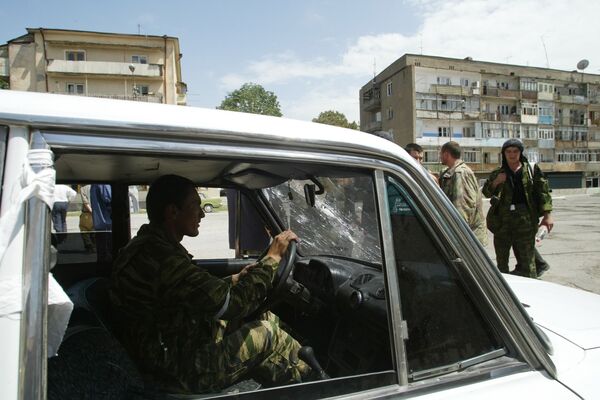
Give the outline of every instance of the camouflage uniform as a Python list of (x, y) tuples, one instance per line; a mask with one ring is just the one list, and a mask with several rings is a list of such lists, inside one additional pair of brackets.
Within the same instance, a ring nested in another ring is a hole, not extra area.
[(228, 329), (228, 324), (247, 316), (261, 303), (270, 287), (278, 263), (267, 257), (240, 277), (237, 285), (232, 285), (231, 280), (217, 278), (191, 262), (191, 257), (182, 245), (170, 240), (161, 228), (150, 224), (142, 226), (137, 235), (121, 252), (115, 263), (111, 280), (110, 299), (119, 319), (119, 337), (144, 374), (159, 382), (160, 386), (171, 391), (194, 393), (219, 390), (246, 375), (254, 378), (264, 384), (280, 384), (300, 381), (311, 369), (297, 358), (299, 343), (279, 327), (278, 319), (268, 312), (265, 319), (246, 323), (236, 330)]
[(458, 159), (453, 167), (445, 169), (440, 175), (439, 183), (444, 192), (465, 220), (475, 235), (484, 246), (488, 243), (487, 231), (483, 214), (482, 199), (477, 180), (473, 172), (464, 161)]
[(517, 267), (513, 273), (533, 278), (537, 277), (534, 259), (535, 245), (535, 235), (538, 228), (539, 217), (545, 212), (552, 211), (552, 201), (549, 191), (548, 182), (537, 165), (534, 166), (533, 180), (530, 176), (531, 165), (522, 157), (522, 181), (527, 204), (515, 206), (511, 211), (513, 189), (508, 179), (503, 183), (492, 189), (492, 183), (500, 173), (506, 170), (501, 167), (492, 172), (483, 187), (483, 194), (487, 197), (500, 196), (496, 217), (500, 223), (498, 229), (494, 232), (494, 244), (498, 267), (502, 273), (509, 273), (509, 264), (508, 266), (510, 248), (512, 247), (517, 261)]

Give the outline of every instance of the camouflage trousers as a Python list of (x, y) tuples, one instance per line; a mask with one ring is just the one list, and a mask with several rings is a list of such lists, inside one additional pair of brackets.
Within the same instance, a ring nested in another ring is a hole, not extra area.
[(502, 226), (494, 236), (494, 246), (496, 254), (497, 265), (500, 271), (504, 273), (509, 273), (509, 261), (510, 249), (512, 248), (517, 261), (517, 265), (513, 273), (522, 276), (536, 278), (537, 276), (535, 265), (535, 226), (531, 220), (531, 215), (527, 208), (523, 207), (518, 207), (513, 211), (508, 211), (502, 212)]
[(290, 335), (279, 326), (279, 318), (270, 312), (263, 314), (261, 319), (244, 324), (239, 328), (229, 333), (227, 329), (227, 322), (219, 320), (219, 326), (215, 332), (216, 342), (205, 345), (197, 351), (191, 376), (187, 380), (193, 392), (218, 391), (230, 385), (243, 378), (251, 378), (266, 386), (299, 382), (310, 373), (310, 367), (298, 358), (299, 343)]

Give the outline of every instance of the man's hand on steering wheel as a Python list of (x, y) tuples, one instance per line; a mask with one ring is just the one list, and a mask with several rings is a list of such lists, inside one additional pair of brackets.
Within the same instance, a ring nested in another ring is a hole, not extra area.
[(275, 236), (265, 257), (270, 257), (279, 263), (284, 255), (285, 255), (289, 245), (290, 241), (294, 240), (297, 241), (299, 240), (298, 236), (291, 230), (287, 230)]

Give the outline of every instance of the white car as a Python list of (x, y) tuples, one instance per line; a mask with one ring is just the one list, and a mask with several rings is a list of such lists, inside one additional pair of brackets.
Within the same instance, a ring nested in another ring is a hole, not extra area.
[[(301, 238), (292, 261), (278, 271), (279, 279), (266, 301), (302, 344), (310, 344), (330, 379), (269, 388), (249, 379), (215, 393), (187, 394), (185, 398), (339, 398), (504, 399), (511, 398), (600, 399), (600, 296), (536, 280), (501, 275), (455, 209), (420, 166), (399, 147), (384, 139), (352, 130), (287, 119), (196, 108), (2, 90), (0, 96), (0, 174), (2, 178), (0, 257), (0, 399), (89, 398), (182, 398), (181, 394), (158, 390), (150, 377), (141, 374), (118, 341), (118, 329), (106, 302), (106, 287), (113, 257), (137, 229), (142, 214), (129, 215), (128, 185), (146, 186), (163, 174), (179, 174), (192, 180), (200, 187), (228, 188), (228, 213), (213, 213), (203, 221), (200, 230), (207, 232), (201, 243), (183, 242), (195, 255), (194, 263), (221, 277), (237, 272), (263, 250), (272, 234), (291, 227)], [(80, 231), (73, 214), (67, 233), (52, 233), (50, 207), (54, 182), (69, 185), (106, 184), (112, 188), (112, 230), (102, 232)], [(96, 246), (91, 253), (85, 241), (94, 239)]]

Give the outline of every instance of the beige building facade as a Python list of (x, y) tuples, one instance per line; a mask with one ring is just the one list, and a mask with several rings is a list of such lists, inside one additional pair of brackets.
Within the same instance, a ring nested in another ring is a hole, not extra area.
[(600, 75), (586, 73), (476, 61), (470, 58), (462, 59), (406, 54), (392, 64), (360, 89), (360, 103), (361, 130), (369, 132), (385, 131), (392, 134), (395, 142), (402, 146), (413, 141), (420, 144), (425, 150), (425, 163), (433, 171), (441, 169), (438, 156), (440, 147), (449, 140), (460, 142), (464, 158), (480, 178), (485, 178), (489, 172), (500, 164), (500, 148), (507, 138), (519, 138), (525, 143), (527, 157), (532, 161), (537, 162), (548, 175), (553, 188), (598, 187), (600, 178)]
[(0, 46), (0, 85), (14, 90), (44, 92), (85, 96), (99, 97), (182, 105), (186, 104), (186, 86), (181, 77), (181, 54), (178, 39), (174, 37), (138, 35), (37, 28), (28, 28), (25, 35), (8, 41), (5, 45)]

